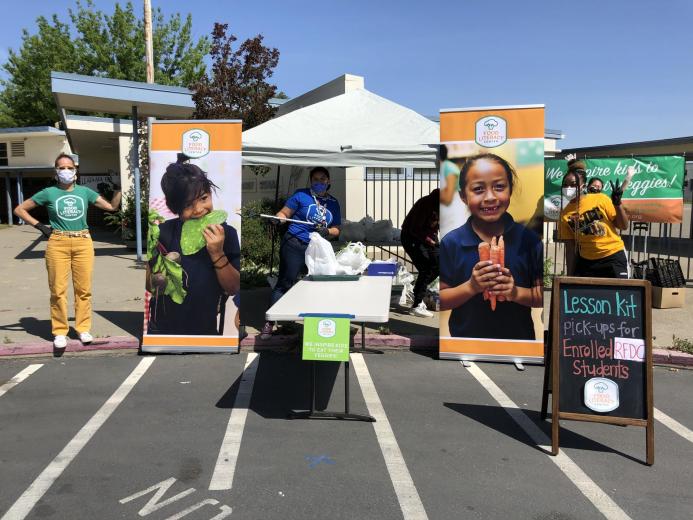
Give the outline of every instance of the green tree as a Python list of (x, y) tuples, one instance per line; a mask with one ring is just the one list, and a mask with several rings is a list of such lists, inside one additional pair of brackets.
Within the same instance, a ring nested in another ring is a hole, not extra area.
[(206, 74), (190, 88), (194, 89), (193, 100), (196, 106), (194, 117), (202, 119), (242, 119), (244, 129), (252, 128), (272, 118), (276, 110), (269, 105), (269, 100), (276, 96), (277, 88), (267, 81), (273, 74), (279, 60), (279, 50), (264, 46), (262, 34), (246, 40), (234, 50), (233, 45), (237, 38), (232, 34), (226, 34), (228, 24), (215, 23), (212, 35), (212, 44), (211, 48), (212, 66), (211, 74)]
[[(37, 33), (31, 34), (25, 28), (22, 38), (22, 46), (18, 51), (10, 50), (8, 60), (3, 66), (9, 77), (2, 82), (4, 89), (0, 94), (0, 125), (11, 126), (50, 125), (59, 119), (50, 86), (50, 71), (69, 72), (109, 78), (145, 81), (144, 21), (141, 13), (136, 14), (131, 1), (122, 6), (117, 2), (111, 15), (95, 9), (92, 0), (83, 3), (77, 0), (75, 9), (69, 9), (70, 23), (64, 23), (55, 14), (49, 19), (42, 17), (37, 18)], [(209, 52), (209, 40), (204, 38), (194, 41), (191, 32), (193, 22), (189, 13), (184, 20), (178, 12), (166, 18), (158, 7), (152, 17), (155, 82), (188, 87), (205, 74), (204, 56)]]

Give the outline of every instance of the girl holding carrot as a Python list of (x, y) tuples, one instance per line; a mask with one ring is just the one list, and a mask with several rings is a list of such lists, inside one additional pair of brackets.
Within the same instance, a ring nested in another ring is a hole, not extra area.
[(450, 334), (454, 337), (509, 339), (536, 339), (531, 314), (531, 307), (542, 307), (543, 251), (540, 236), (514, 220), (508, 211), (512, 193), (517, 183), (517, 177), (511, 165), (501, 157), (488, 152), (469, 157), (460, 171), (461, 194), (472, 215), (465, 224), (447, 234), (441, 241), (440, 258), (440, 298), (441, 310), (452, 310), (449, 321)]

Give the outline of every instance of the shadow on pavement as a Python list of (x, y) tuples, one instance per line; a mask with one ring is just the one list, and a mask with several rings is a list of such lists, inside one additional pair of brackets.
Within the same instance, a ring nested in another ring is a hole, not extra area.
[(143, 332), (143, 323), (144, 317), (143, 313), (144, 307), (142, 303), (143, 311), (115, 311), (95, 310), (94, 312), (98, 314), (116, 326), (122, 329), (130, 335), (141, 339)]
[[(299, 354), (291, 353), (263, 352), (258, 358), (258, 366), (254, 384), (250, 409), (266, 419), (288, 419), (288, 414), (293, 410), (305, 410), (310, 408), (310, 363), (301, 361)], [(343, 375), (338, 379), (341, 363), (327, 362), (317, 364), (317, 381), (316, 410), (327, 410), (335, 384), (342, 384)], [(242, 376), (241, 373), (216, 404), (216, 408), (232, 409)], [(340, 391), (340, 399), (333, 403), (334, 411), (343, 411), (343, 398)], [(352, 392), (354, 391), (355, 377), (351, 377)]]
[(34, 317), (21, 317), (18, 323), (17, 323), (0, 326), (0, 330), (13, 331), (23, 331), (30, 335), (49, 341), (53, 340), (51, 321), (49, 320), (40, 320)]
[[(444, 403), (444, 406), (527, 445), (541, 452), (546, 453), (543, 449), (536, 445), (522, 429), (513, 422), (511, 428), (507, 427), (509, 418), (504, 408), (499, 406), (477, 405), (458, 403)], [(567, 448), (617, 454), (632, 461), (645, 464), (645, 461), (614, 449), (562, 427), (560, 433), (560, 449)], [(551, 439), (551, 422), (540, 420), (540, 413), (536, 411), (523, 409), (523, 413)]]

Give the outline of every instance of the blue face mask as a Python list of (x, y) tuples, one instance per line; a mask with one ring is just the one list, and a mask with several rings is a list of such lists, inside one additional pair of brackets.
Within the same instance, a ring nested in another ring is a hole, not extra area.
[(329, 188), (329, 184), (323, 183), (314, 183), (311, 185), (311, 189), (316, 193), (322, 193), (326, 192)]

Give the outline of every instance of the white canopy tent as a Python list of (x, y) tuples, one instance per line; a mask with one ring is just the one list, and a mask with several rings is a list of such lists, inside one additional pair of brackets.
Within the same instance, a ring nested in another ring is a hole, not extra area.
[(407, 108), (392, 102), (364, 89), (359, 89), (301, 108), (243, 132), (243, 165), (358, 166), (435, 168), (436, 145), (439, 141), (439, 128), (436, 123)]

